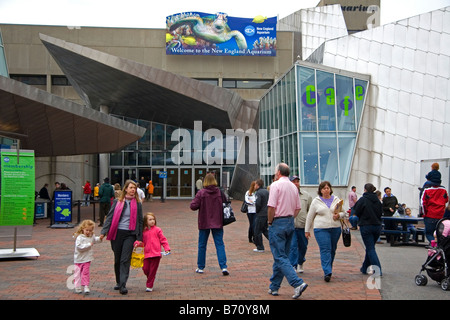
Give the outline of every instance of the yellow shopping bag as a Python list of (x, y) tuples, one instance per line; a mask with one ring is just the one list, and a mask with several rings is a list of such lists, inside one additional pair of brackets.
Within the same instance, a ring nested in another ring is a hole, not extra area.
[(131, 267), (134, 268), (141, 268), (143, 267), (144, 259), (144, 248), (142, 247), (135, 247), (133, 250), (131, 260)]

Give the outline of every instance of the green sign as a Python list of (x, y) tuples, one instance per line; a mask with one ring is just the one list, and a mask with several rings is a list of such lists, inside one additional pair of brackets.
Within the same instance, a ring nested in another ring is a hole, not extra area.
[(9, 226), (32, 225), (34, 218), (35, 182), (35, 163), (34, 152), (22, 150), (18, 152), (13, 150), (1, 150), (0, 156), (1, 168), (1, 186), (0, 190), (1, 194), (0, 211), (0, 226)]

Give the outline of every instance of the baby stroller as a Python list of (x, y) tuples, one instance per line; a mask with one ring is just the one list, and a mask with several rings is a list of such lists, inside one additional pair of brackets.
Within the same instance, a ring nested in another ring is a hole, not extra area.
[(437, 241), (436, 240), (435, 246), (428, 246), (428, 257), (426, 261), (422, 266), (419, 275), (416, 275), (415, 280), (416, 285), (421, 286), (425, 286), (427, 283), (427, 277), (421, 274), (425, 270), (430, 278), (440, 284), (442, 289), (446, 291), (450, 289), (450, 283), (447, 257), (450, 257), (450, 218), (443, 218), (437, 223), (435, 232)]

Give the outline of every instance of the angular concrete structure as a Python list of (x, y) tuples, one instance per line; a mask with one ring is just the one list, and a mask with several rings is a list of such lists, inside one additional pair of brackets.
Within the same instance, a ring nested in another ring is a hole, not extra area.
[(248, 101), (243, 99), (236, 93), (230, 90), (178, 75), (127, 59), (115, 56), (82, 46), (40, 34), (43, 43), (70, 81), (72, 85), (88, 106), (98, 110), (102, 106), (108, 106), (110, 114), (123, 115), (129, 117), (154, 121), (178, 126), (189, 129), (193, 129), (194, 121), (202, 120), (204, 124), (203, 129), (215, 128), (225, 132), (226, 129), (236, 128), (247, 129), (252, 127), (257, 111), (257, 101)]
[[(45, 46), (63, 71), (87, 106), (96, 109), (107, 106), (109, 113), (134, 118), (154, 121), (194, 130), (194, 121), (202, 121), (202, 129), (215, 128), (225, 134), (227, 129), (240, 129), (245, 130), (255, 128), (259, 100), (246, 100), (234, 91), (175, 74), (127, 59), (118, 57), (79, 45), (71, 43), (41, 34), (40, 37)], [(241, 198), (252, 179), (259, 173), (257, 164), (246, 164), (238, 164), (233, 175), (230, 188), (232, 196)], [(244, 143), (237, 152), (241, 154), (245, 151)]]
[(34, 150), (36, 157), (87, 154), (108, 153), (116, 151), (137, 140), (144, 135), (145, 129), (131, 123), (115, 118), (36, 88), (8, 78), (0, 76), (0, 135), (20, 140), (20, 148)]

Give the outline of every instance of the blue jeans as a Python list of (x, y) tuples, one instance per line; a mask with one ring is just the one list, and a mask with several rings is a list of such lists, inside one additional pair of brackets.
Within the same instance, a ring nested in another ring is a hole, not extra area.
[(365, 246), (365, 250), (366, 252), (364, 261), (361, 268), (361, 272), (365, 274), (367, 273), (367, 268), (372, 265), (378, 266), (381, 276), (381, 264), (378, 257), (376, 252), (375, 247), (376, 242), (380, 236), (381, 231), (382, 227), (381, 225), (360, 225), (360, 233)]
[(353, 215), (349, 217), (349, 221), (353, 228), (357, 228), (357, 226), (359, 219), (356, 215)]
[(425, 233), (425, 235), (428, 241), (431, 243), (432, 240), (434, 240), (434, 231), (436, 230), (436, 226), (440, 219), (435, 219), (427, 217), (424, 217)]
[(91, 205), (90, 204), (90, 194), (83, 194), (84, 205), (87, 206)]
[(332, 267), (334, 260), (337, 244), (341, 234), (341, 227), (336, 227), (334, 228), (320, 228), (314, 229), (314, 234), (320, 250), (321, 265), (325, 276), (332, 274)]
[(305, 228), (295, 228), (295, 230), (292, 239), (291, 246), (289, 254), (289, 258), (290, 262), (293, 267), (297, 267), (297, 265), (302, 265), (306, 260), (305, 256), (307, 251), (308, 241), (305, 235)]
[(197, 265), (199, 269), (204, 269), (206, 262), (206, 254), (207, 244), (210, 232), (212, 231), (214, 242), (216, 249), (217, 256), (220, 268), (222, 269), (227, 268), (227, 262), (225, 250), (225, 246), (223, 240), (223, 236), (224, 232), (223, 229), (200, 229), (199, 231), (198, 250), (198, 254)]
[(272, 224), (269, 228), (269, 241), (272, 254), (274, 259), (273, 268), (273, 273), (270, 279), (271, 283), (269, 287), (272, 291), (278, 290), (280, 287), (284, 276), (290, 285), (295, 288), (299, 286), (303, 283), (302, 279), (298, 277), (290, 262), (288, 257), (294, 231), (294, 220), (293, 216), (288, 218), (274, 219)]

